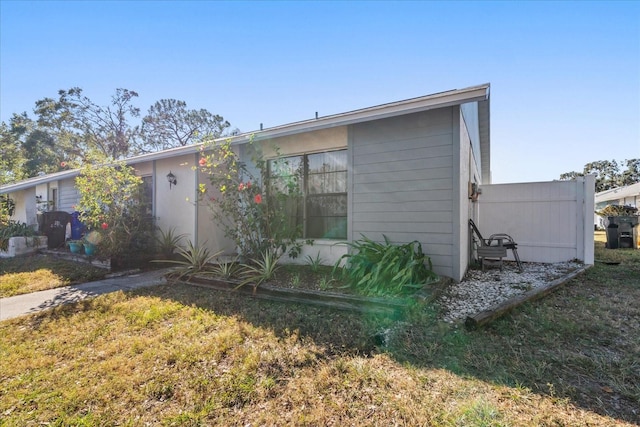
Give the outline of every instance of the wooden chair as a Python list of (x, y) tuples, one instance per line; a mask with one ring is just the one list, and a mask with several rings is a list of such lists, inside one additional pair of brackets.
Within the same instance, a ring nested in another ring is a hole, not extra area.
[(502, 233), (492, 234), (488, 239), (484, 239), (473, 220), (469, 218), (469, 223), (473, 233), (477, 236), (478, 240), (473, 240), (481, 244), (476, 247), (477, 255), (480, 261), (483, 272), (486, 265), (498, 265), (502, 271), (502, 258), (506, 257), (508, 248), (512, 251), (514, 258), (517, 263), (519, 269), (522, 273), (522, 265), (517, 250), (517, 244), (512, 237), (507, 234)]

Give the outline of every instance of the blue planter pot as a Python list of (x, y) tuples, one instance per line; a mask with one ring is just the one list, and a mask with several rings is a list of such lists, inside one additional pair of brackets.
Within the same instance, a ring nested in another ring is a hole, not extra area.
[(96, 250), (96, 245), (91, 244), (89, 243), (85, 243), (84, 245), (85, 253), (86, 255), (91, 256), (95, 254)]
[(82, 243), (70, 242), (68, 243), (71, 254), (72, 253), (80, 253), (83, 246), (83, 244)]

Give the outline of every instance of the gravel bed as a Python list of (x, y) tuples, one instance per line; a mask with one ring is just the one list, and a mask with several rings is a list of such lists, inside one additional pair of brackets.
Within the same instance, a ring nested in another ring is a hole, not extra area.
[(450, 285), (437, 300), (442, 310), (442, 320), (451, 323), (463, 320), (469, 315), (473, 315), (497, 305), (515, 296), (548, 283), (582, 267), (580, 262), (567, 262), (550, 264), (538, 263), (523, 263), (523, 273), (519, 272), (516, 264), (511, 262), (503, 263), (503, 270), (496, 269), (478, 270), (469, 270), (462, 282)]

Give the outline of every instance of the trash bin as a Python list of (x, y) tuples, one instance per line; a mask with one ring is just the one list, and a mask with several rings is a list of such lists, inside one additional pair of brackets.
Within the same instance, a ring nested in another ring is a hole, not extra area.
[(43, 232), (48, 238), (48, 249), (55, 249), (61, 247), (65, 244), (65, 235), (67, 224), (70, 222), (71, 216), (68, 212), (60, 211), (54, 211), (50, 212), (45, 212), (43, 216)]
[(609, 249), (616, 249), (619, 247), (618, 243), (618, 231), (619, 225), (610, 222), (606, 230), (606, 238), (607, 236), (606, 247)]
[(632, 248), (636, 249), (640, 246), (637, 242), (639, 237), (638, 234), (639, 230), (638, 226), (640, 217), (636, 216), (610, 216), (606, 218), (608, 222), (607, 229), (607, 248), (611, 249), (626, 248)]
[(80, 212), (76, 211), (71, 213), (71, 239), (76, 240), (80, 240), (84, 234), (85, 228), (84, 224), (80, 221), (79, 216), (80, 218)]

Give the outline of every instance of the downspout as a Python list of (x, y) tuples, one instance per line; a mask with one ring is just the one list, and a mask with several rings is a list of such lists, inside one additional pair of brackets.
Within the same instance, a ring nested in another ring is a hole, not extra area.
[(453, 278), (457, 283), (462, 279), (463, 275), (461, 271), (461, 259), (462, 255), (461, 228), (463, 225), (461, 219), (462, 214), (461, 197), (462, 197), (461, 190), (461, 116), (460, 106), (451, 106), (452, 122), (452, 146), (453, 150), (452, 167), (453, 172), (452, 193), (452, 238), (453, 250), (451, 264), (452, 262), (452, 272)]
[(156, 167), (156, 160), (153, 160), (152, 163), (152, 216), (154, 220), (154, 222), (156, 221), (157, 207), (157, 187), (156, 182), (157, 178)]
[[(195, 185), (194, 190), (194, 229), (193, 236), (194, 244), (197, 248), (199, 244), (199, 232), (198, 234), (199, 227), (198, 220), (199, 214), (198, 216), (199, 208), (198, 210), (199, 187), (199, 170), (196, 166), (194, 169), (195, 178), (194, 181)], [(194, 165), (198, 165), (198, 158), (199, 154), (196, 152), (194, 155)]]

